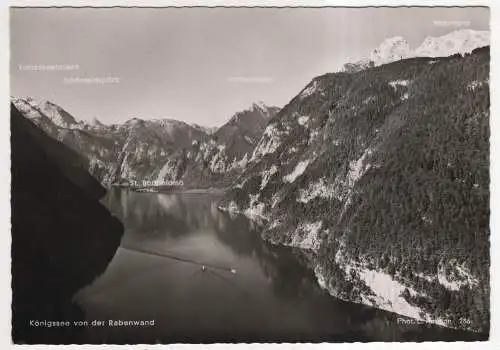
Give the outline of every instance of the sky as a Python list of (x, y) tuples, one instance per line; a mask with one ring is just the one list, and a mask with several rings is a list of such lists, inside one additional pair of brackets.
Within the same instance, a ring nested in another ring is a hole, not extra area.
[(489, 10), (485, 8), (371, 8), (30, 8), (13, 8), (10, 12), (10, 83), (12, 96), (49, 100), (61, 106), (79, 120), (98, 119), (105, 124), (120, 123), (135, 117), (144, 119), (171, 118), (207, 126), (220, 126), (236, 112), (248, 108), (252, 103), (261, 101), (268, 105), (283, 107), (316, 76), (335, 71), (345, 63), (364, 58), (385, 39), (402, 35), (414, 49), (428, 36), (440, 36), (459, 29), (489, 30)]

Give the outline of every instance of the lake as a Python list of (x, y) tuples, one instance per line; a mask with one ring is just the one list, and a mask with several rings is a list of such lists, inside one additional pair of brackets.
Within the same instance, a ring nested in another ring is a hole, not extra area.
[[(216, 209), (220, 193), (199, 192), (167, 194), (163, 193), (139, 193), (128, 189), (112, 188), (102, 202), (124, 223), (125, 231), (120, 247), (104, 274), (77, 294), (76, 300), (85, 313), (89, 326), (83, 328), (85, 342), (91, 343), (149, 343), (279, 342), (412, 341), (435, 340), (477, 340), (485, 336), (428, 325), (410, 325), (397, 322), (398, 315), (365, 306), (338, 300), (320, 288), (303, 255), (292, 248), (273, 245), (260, 239), (260, 224), (241, 215), (233, 215)], [(109, 321), (146, 321), (141, 325), (109, 325)], [(104, 322), (99, 326), (90, 325), (96, 319)]]

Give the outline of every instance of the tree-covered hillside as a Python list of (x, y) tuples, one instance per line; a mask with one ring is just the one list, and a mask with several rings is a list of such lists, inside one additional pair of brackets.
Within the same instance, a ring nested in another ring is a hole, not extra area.
[(270, 121), (245, 171), (221, 204), (222, 208), (263, 216), (269, 220), (263, 236), (272, 241), (314, 250), (316, 257), (313, 263), (320, 282), (333, 294), (343, 299), (375, 306), (411, 317), (452, 327), (488, 332), (489, 323), (489, 47), (484, 47), (464, 56), (457, 55), (444, 58), (413, 58), (359, 71), (327, 74), (316, 78)]

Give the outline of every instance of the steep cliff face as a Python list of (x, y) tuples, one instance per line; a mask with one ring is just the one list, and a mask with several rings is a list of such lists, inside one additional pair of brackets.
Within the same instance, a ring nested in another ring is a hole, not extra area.
[(12, 260), (12, 335), (14, 343), (78, 343), (78, 335), (75, 327), (35, 327), (29, 321), (70, 321), (83, 317), (71, 302), (72, 295), (79, 289), (91, 282), (104, 271), (119, 245), (124, 226), (99, 202), (105, 191), (94, 178), (87, 173), (85, 160), (75, 152), (51, 138), (22, 116), (15, 107), (11, 104), (11, 160), (12, 186), (11, 190)]
[(252, 152), (256, 144), (259, 140), (270, 118), (274, 117), (280, 109), (276, 107), (269, 107), (261, 103), (254, 104), (248, 109), (237, 113), (226, 123), (214, 133), (214, 139), (220, 144), (226, 145), (228, 157), (232, 158), (241, 159), (247, 154)]
[(194, 140), (201, 140), (207, 137), (205, 133), (183, 122), (168, 119), (158, 120), (144, 120), (135, 118), (122, 125), (116, 126), (120, 133), (111, 138), (118, 144), (118, 148), (116, 158), (116, 171), (112, 177), (112, 181), (129, 180), (134, 180), (138, 181), (155, 179), (162, 165), (166, 163), (180, 151), (189, 148)]
[(250, 108), (237, 113), (225, 124), (221, 127), (207, 139), (193, 141), (191, 147), (183, 150), (172, 157), (162, 166), (158, 173), (156, 180), (160, 182), (164, 181), (181, 179), (186, 187), (229, 187), (245, 168), (249, 158), (258, 142), (269, 119), (275, 116), (280, 109), (276, 107), (269, 107), (262, 104), (253, 104)]
[(221, 203), (221, 208), (263, 218), (268, 221), (263, 236), (273, 242), (304, 248), (313, 251), (311, 262), (322, 285), (336, 297), (389, 310), (417, 319), (453, 327), (488, 332), (489, 326), (489, 47), (484, 47), (464, 57), (457, 55), (440, 59), (412, 58), (353, 73), (332, 73), (315, 78), (269, 122), (243, 174)]

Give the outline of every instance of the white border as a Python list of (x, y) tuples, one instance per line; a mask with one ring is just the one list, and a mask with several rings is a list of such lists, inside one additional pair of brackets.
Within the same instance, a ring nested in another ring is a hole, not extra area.
[(30, 0), (8, 0), (8, 6), (102, 6), (106, 7), (117, 6), (155, 6), (159, 7), (172, 6), (178, 7), (189, 6), (237, 6), (248, 7), (253, 6), (276, 7), (299, 7), (304, 6), (308, 7), (339, 6), (359, 7), (372, 6), (489, 6), (494, 0), (417, 0), (410, 1), (398, 0), (293, 0), (207, 0), (183, 0), (179, 1), (165, 0), (92, 0)]
[[(318, 0), (314, 1), (298, 0), (248, 0), (244, 1), (198, 0), (171, 1), (133, 0), (106, 0), (100, 1), (62, 0), (14, 1), (10, 0), (1, 4), (0, 45), (4, 50), (0, 58), (3, 73), (0, 85), (5, 101), (0, 107), (0, 162), (0, 201), (1, 228), (2, 240), (0, 258), (0, 275), (2, 279), (0, 328), (2, 345), (12, 346), (10, 332), (10, 304), (11, 300), (10, 277), (10, 146), (9, 123), (9, 42), (8, 25), (9, 6), (70, 6), (75, 7), (96, 6), (154, 6), (158, 7), (171, 6), (244, 6), (301, 7), (347, 6), (352, 7), (376, 6), (488, 6), (491, 10), (491, 75), (490, 79), (491, 105), (491, 161), (490, 165), (491, 181), (491, 320), (490, 342), (462, 343), (458, 342), (392, 343), (316, 344), (246, 344), (230, 345), (216, 344), (203, 346), (208, 349), (230, 349), (234, 347), (250, 349), (272, 348), (287, 349), (305, 349), (309, 348), (322, 349), (361, 349), (370, 348), (390, 350), (395, 349), (451, 349), (455, 350), (468, 349), (500, 349), (500, 323), (498, 310), (499, 284), (499, 258), (500, 252), (499, 239), (494, 236), (497, 234), (500, 197), (496, 185), (500, 180), (499, 147), (498, 134), (500, 127), (498, 119), (500, 102), (499, 83), (500, 66), (494, 64), (499, 58), (500, 50), (500, 1), (492, 0), (418, 0), (408, 1), (388, 0), (382, 1), (378, 0)], [(135, 345), (136, 348), (149, 349), (167, 346), (172, 349), (182, 349), (198, 347), (196, 345)], [(29, 347), (46, 349), (50, 346), (33, 345)], [(103, 345), (98, 347), (114, 348), (119, 346)], [(91, 347), (74, 345), (71, 348), (86, 348)], [(16, 347), (28, 347), (17, 345)]]

